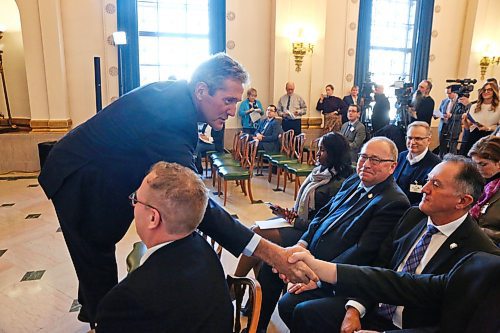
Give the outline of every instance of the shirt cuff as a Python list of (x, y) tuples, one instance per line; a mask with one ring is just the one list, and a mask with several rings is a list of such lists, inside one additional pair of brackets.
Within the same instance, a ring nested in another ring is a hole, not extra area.
[(345, 307), (346, 311), (348, 307), (352, 307), (356, 309), (360, 314), (360, 318), (362, 318), (365, 316), (366, 312), (366, 308), (361, 304), (360, 303), (353, 300), (349, 300), (346, 304)]
[(303, 240), (299, 240), (297, 243), (304, 245), (306, 249), (308, 247), (308, 243), (307, 242)]
[(254, 234), (250, 241), (244, 249), (243, 252), (244, 255), (248, 256), (252, 256), (259, 243), (262, 238), (260, 235), (256, 234)]

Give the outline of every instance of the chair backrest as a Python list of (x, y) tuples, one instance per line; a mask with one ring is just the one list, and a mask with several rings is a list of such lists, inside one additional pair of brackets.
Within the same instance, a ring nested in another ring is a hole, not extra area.
[(216, 253), (219, 259), (221, 259), (222, 251), (223, 249), (221, 245), (219, 244), (212, 238), (198, 229), (196, 231), (210, 244)]
[(245, 163), (243, 166), (248, 168), (249, 170), (250, 177), (254, 176), (253, 175), (253, 170), (255, 165), (258, 148), (259, 141), (257, 140), (253, 140), (249, 142), (248, 142), (246, 146), (247, 148), (245, 154)]
[(302, 133), (294, 137), (293, 144), (293, 148), (292, 152), (293, 156), (290, 157), (296, 157), (299, 163), (302, 161), (302, 156), (305, 142), (306, 138), (306, 133)]
[(316, 138), (310, 143), (309, 154), (307, 163), (314, 166), (316, 158), (316, 154), (319, 148), (318, 149), (319, 142), (321, 138)]
[(245, 156), (247, 147), (246, 146), (249, 139), (249, 134), (240, 134), (239, 137), (237, 145), (236, 154), (234, 157), (235, 160), (240, 161), (241, 165), (243, 166)]
[(228, 286), (230, 290), (234, 290), (235, 301), (235, 312), (233, 332), (237, 333), (241, 332), (240, 312), (242, 307), (243, 297), (248, 286), (249, 296), (248, 304), (251, 305), (251, 310), (248, 316), (247, 327), (247, 333), (256, 333), (261, 309), (262, 295), (262, 291), (259, 282), (252, 278), (248, 277), (236, 277), (228, 275), (227, 280)]
[(291, 129), (281, 134), (281, 153), (282, 153), (288, 156), (291, 156), (293, 148), (293, 144), (294, 130)]

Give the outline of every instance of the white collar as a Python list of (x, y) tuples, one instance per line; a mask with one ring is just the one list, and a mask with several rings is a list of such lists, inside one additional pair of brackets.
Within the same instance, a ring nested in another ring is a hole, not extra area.
[(407, 159), (410, 165), (412, 165), (419, 162), (424, 158), (428, 151), (428, 148), (426, 148), (422, 153), (412, 158), (410, 152), (408, 152)]
[(448, 237), (464, 222), (468, 215), (468, 213), (465, 214), (452, 222), (439, 226), (434, 224), (431, 219), (432, 218), (428, 217), (427, 225), (431, 225), (435, 227), (443, 234), (447, 237)]
[(158, 244), (150, 248), (148, 248), (143, 256), (140, 260), (140, 266), (143, 265), (146, 260), (155, 252), (161, 248), (173, 242), (174, 241), (166, 241), (168, 242)]

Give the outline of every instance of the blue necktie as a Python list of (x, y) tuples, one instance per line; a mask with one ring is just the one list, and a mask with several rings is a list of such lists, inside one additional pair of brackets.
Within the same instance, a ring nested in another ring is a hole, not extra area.
[[(439, 231), (439, 230), (432, 225), (428, 225), (427, 230), (418, 242), (408, 258), (402, 269), (402, 272), (414, 273), (427, 249), (431, 240), (432, 236)], [(379, 314), (385, 318), (392, 322), (392, 319), (396, 310), (396, 306), (387, 304), (381, 304), (379, 308)]]
[(309, 249), (314, 254), (314, 250), (323, 234), (331, 228), (329, 227), (335, 223), (352, 207), (353, 207), (362, 196), (365, 191), (364, 187), (358, 187), (356, 191), (343, 203), (334, 211), (325, 216), (321, 222), (319, 227), (314, 234), (310, 244)]

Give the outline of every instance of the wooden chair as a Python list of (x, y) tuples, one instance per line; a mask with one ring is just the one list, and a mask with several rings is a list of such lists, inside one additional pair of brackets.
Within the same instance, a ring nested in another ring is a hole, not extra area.
[[(227, 181), (237, 181), (237, 184), (241, 185), (243, 193), (247, 196), (247, 188), (249, 198), (252, 204), (254, 202), (251, 185), (251, 178), (253, 177), (253, 173), (258, 145), (258, 140), (254, 140), (246, 144), (245, 155), (241, 166), (222, 166), (217, 169), (218, 177), (218, 191), (220, 197), (221, 189), (221, 181), (224, 180), (224, 188), (223, 192), (224, 196), (224, 202), (223, 204), (225, 207), (228, 195), (227, 188)], [(247, 182), (248, 186), (245, 186)]]
[[(286, 181), (289, 174), (294, 178), (294, 201), (296, 198), (297, 194), (300, 187), (300, 177), (308, 176), (311, 171), (315, 168), (315, 159), (309, 156), (307, 163), (286, 163), (284, 167), (284, 176), (285, 182), (283, 191), (287, 190), (286, 189)], [(314, 152), (314, 156), (318, 149), (318, 145), (320, 138), (316, 138), (318, 139), (313, 140), (310, 145), (309, 152)], [(300, 157), (299, 161), (303, 160)]]
[(214, 172), (213, 161), (216, 159), (223, 159), (227, 157), (233, 156), (234, 158), (235, 151), (236, 153), (239, 138), (243, 131), (239, 131), (234, 134), (231, 151), (227, 152), (226, 153), (226, 148), (224, 153), (218, 152), (211, 152), (209, 155), (207, 151), (208, 161), (210, 162), (211, 174), (212, 178), (214, 176)]
[(249, 134), (240, 133), (238, 137), (234, 148), (231, 156), (217, 157), (212, 160), (212, 182), (214, 187), (217, 175), (217, 169), (223, 166), (230, 166), (234, 167), (241, 166), (245, 153), (246, 145), (249, 139)]
[[(275, 190), (279, 190), (280, 180), (281, 175), (282, 171), (285, 167), (286, 164), (295, 163), (300, 163), (302, 159), (302, 156), (305, 139), (305, 133), (301, 133), (303, 134), (298, 135), (293, 138), (293, 142), (291, 151), (289, 157), (279, 156), (271, 158), (270, 163), (273, 167), (276, 167), (277, 173), (277, 186)], [(283, 192), (286, 188), (286, 177), (285, 175), (284, 183), (284, 187)]]
[(262, 298), (262, 292), (261, 287), (258, 281), (249, 277), (235, 277), (228, 274), (227, 279), (229, 289), (234, 291), (235, 301), (235, 314), (233, 332), (237, 333), (241, 332), (241, 312), (243, 300), (245, 293), (248, 287), (249, 295), (248, 306), (250, 306), (251, 310), (249, 314), (246, 328), (248, 333), (257, 333), (257, 327), (260, 315)]
[(263, 157), (268, 160), (268, 182), (271, 182), (272, 178), (272, 171), (271, 160), (279, 158), (289, 158), (293, 150), (293, 146), (294, 130), (289, 130), (281, 134), (281, 149), (279, 153), (267, 153), (263, 154)]

